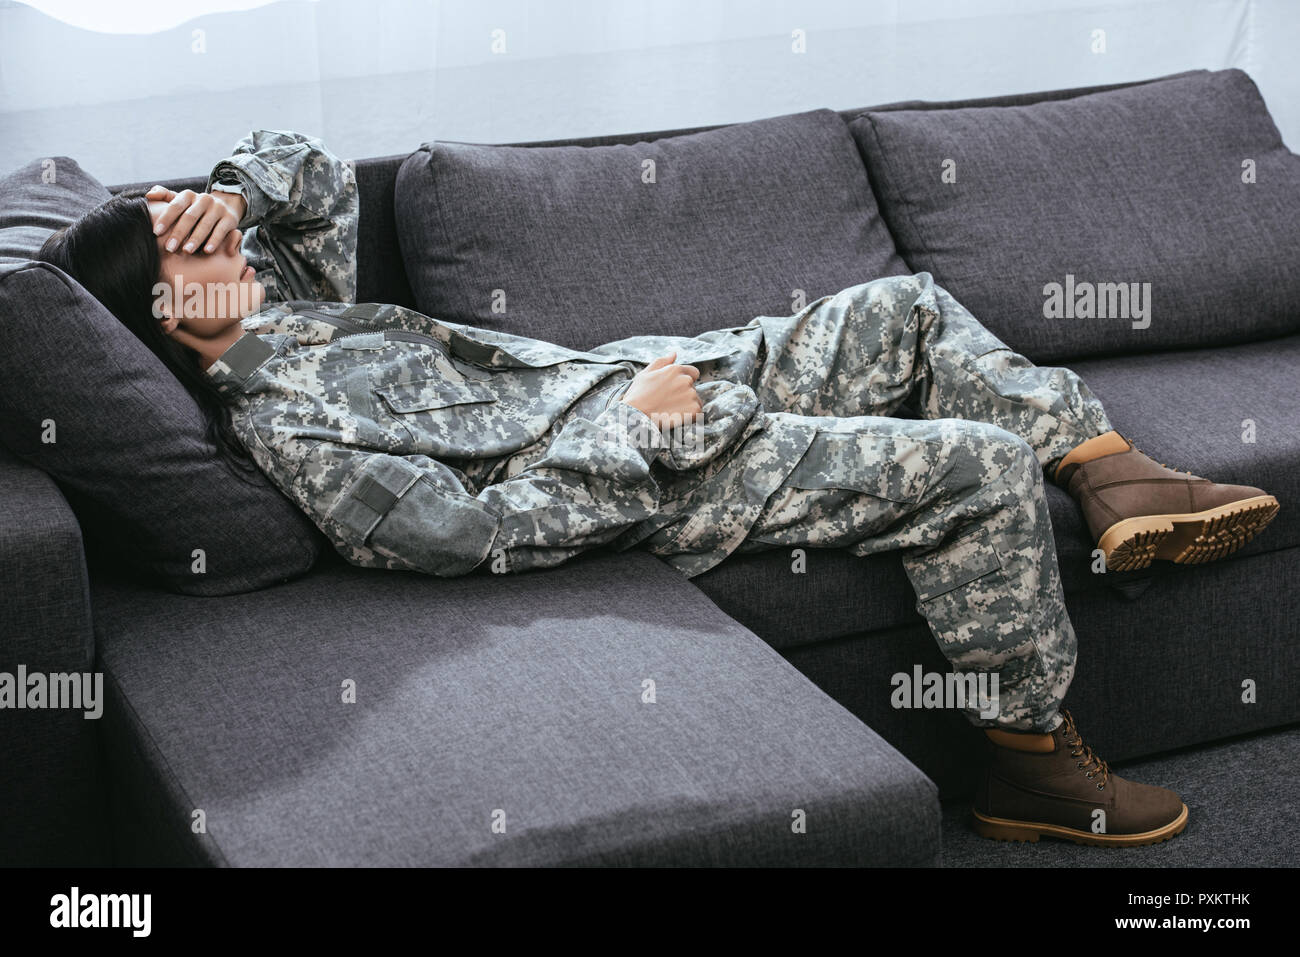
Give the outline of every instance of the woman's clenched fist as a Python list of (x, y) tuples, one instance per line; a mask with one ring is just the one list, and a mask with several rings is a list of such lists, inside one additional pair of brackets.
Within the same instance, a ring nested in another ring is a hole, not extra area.
[(673, 428), (701, 417), (703, 407), (694, 384), (701, 373), (692, 365), (675, 365), (676, 351), (656, 358), (634, 376), (622, 400), (648, 415), (659, 428)]

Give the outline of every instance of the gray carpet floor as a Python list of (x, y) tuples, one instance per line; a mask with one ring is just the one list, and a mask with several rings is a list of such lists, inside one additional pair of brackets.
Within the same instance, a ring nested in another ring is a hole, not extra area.
[(1176, 790), (1189, 808), (1189, 822), (1183, 833), (1159, 845), (1128, 848), (1096, 848), (1045, 838), (1034, 844), (998, 841), (980, 837), (970, 825), (969, 801), (943, 804), (943, 865), (953, 867), (1300, 867), (1300, 725), (1284, 729), (1238, 738), (1134, 762), (1112, 764), (1112, 769), (1123, 777)]

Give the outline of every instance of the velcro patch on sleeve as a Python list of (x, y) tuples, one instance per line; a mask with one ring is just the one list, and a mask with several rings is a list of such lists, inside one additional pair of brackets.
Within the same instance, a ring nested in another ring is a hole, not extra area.
[(231, 369), (232, 373), (242, 379), (246, 379), (250, 376), (274, 354), (275, 350), (271, 345), (252, 332), (247, 332), (220, 356), (221, 360)]
[(334, 507), (331, 517), (350, 532), (358, 545), (363, 545), (376, 525), (393, 507), (400, 498), (420, 477), (419, 468), (403, 459), (391, 456), (376, 455), (367, 462), (365, 467)]

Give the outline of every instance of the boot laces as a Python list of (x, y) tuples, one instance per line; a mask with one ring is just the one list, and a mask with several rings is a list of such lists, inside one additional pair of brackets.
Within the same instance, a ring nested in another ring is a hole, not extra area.
[[(1175, 471), (1190, 475), (1195, 475), (1189, 470), (1171, 467), (1165, 463), (1160, 462), (1161, 467), (1168, 468)], [(1144, 452), (1129, 439), (1132, 450), (1137, 451), (1144, 455), (1148, 454)], [(1151, 458), (1149, 455), (1146, 457)]]
[(1108, 762), (1100, 758), (1091, 747), (1083, 743), (1071, 714), (1064, 708), (1061, 712), (1064, 723), (1062, 735), (1066, 743), (1072, 748), (1071, 755), (1083, 759), (1076, 763), (1076, 767), (1090, 779), (1100, 775), (1101, 781), (1096, 785), (1098, 790), (1104, 790), (1111, 772)]

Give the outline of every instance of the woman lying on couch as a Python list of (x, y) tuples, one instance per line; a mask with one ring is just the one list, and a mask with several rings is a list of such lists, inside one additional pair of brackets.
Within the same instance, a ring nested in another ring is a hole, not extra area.
[(1066, 610), (1044, 488), (1044, 471), (1078, 498), (1108, 569), (1139, 569), (1154, 560), (1201, 562), (1231, 553), (1260, 531), (1278, 510), (1277, 499), (1257, 488), (1221, 484), (1153, 462), (1113, 429), (1098, 399), (1069, 368), (1036, 367), (989, 332), (926, 273), (876, 279), (818, 299), (796, 313), (686, 337), (638, 336), (579, 352), (543, 341), (442, 321), (394, 304), (354, 304), (358, 201), (353, 171), (314, 138), (257, 130), (213, 168), (205, 191), (122, 193), (47, 240), (39, 256), (73, 276), (141, 339), (189, 389), (208, 415), (211, 437), (235, 468), (261, 468), (319, 527), (352, 564), (448, 576), (552, 567), (587, 549), (645, 547), (692, 578), (733, 554), (773, 548), (840, 547), (859, 555), (898, 550), (917, 596), (917, 606), (955, 670), (995, 689), (991, 700), (966, 701), (965, 715), (986, 731), (991, 759), (974, 801), (975, 826), (988, 837), (1035, 841), (1045, 834), (1101, 845), (1150, 844), (1182, 832), (1189, 811), (1175, 792), (1122, 779), (1084, 743), (1062, 701), (1073, 677), (1077, 641)]

